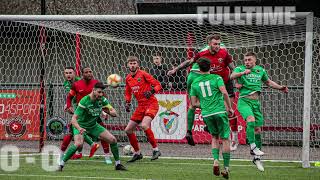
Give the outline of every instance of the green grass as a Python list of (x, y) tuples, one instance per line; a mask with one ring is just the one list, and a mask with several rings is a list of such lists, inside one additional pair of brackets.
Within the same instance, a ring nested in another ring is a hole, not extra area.
[[(12, 180), (19, 179), (28, 179), (32, 180), (43, 179), (55, 179), (59, 180), (66, 179), (80, 179), (81, 177), (84, 179), (160, 179), (173, 180), (180, 179), (187, 180), (224, 179), (221, 177), (217, 177), (212, 174), (212, 160), (195, 160), (173, 159), (161, 159), (151, 162), (149, 158), (145, 158), (139, 162), (128, 164), (126, 164), (124, 160), (123, 162), (128, 169), (128, 171), (124, 172), (115, 171), (113, 165), (105, 165), (102, 158), (90, 159), (85, 158), (75, 161), (69, 161), (66, 165), (63, 172), (46, 172), (41, 167), (40, 157), (36, 156), (36, 164), (27, 164), (24, 157), (20, 157), (20, 166), (18, 170), (11, 172), (7, 172), (3, 170), (3, 165), (0, 171), (0, 180), (8, 179)], [(230, 179), (242, 179), (247, 180), (252, 179), (257, 180), (266, 179), (264, 180), (277, 179), (299, 179), (303, 180), (308, 179), (320, 180), (320, 167), (314, 168), (302, 169), (300, 163), (270, 162), (264, 162), (265, 172), (259, 172), (251, 162), (247, 161), (232, 161)], [(3, 162), (3, 156), (1, 160)]]

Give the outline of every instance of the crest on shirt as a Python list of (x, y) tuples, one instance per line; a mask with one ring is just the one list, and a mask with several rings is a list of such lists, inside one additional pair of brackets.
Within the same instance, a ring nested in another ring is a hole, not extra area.
[(158, 114), (161, 120), (159, 122), (159, 126), (160, 126), (162, 131), (169, 135), (174, 134), (175, 132), (178, 128), (177, 117), (178, 119), (179, 114), (176, 114), (178, 113), (172, 111), (171, 109), (179, 105), (182, 101), (179, 100), (175, 101), (170, 101), (168, 100), (164, 101), (159, 101), (159, 105), (165, 108), (166, 108), (166, 110)]
[(218, 59), (219, 63), (223, 63), (223, 58), (220, 58)]
[(141, 80), (141, 78), (138, 78), (137, 81), (140, 82)]

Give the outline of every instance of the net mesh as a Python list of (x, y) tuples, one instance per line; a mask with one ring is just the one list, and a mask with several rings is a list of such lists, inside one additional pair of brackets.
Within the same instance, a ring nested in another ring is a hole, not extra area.
[[(93, 70), (95, 78), (105, 82), (108, 75), (116, 73), (124, 78), (128, 72), (125, 64), (127, 56), (134, 55), (140, 59), (142, 68), (149, 72), (154, 72), (153, 56), (157, 55), (161, 56), (164, 69), (170, 69), (188, 58), (188, 52), (197, 51), (205, 45), (205, 37), (214, 32), (221, 33), (223, 42), (232, 56), (236, 65), (241, 65), (244, 54), (248, 51), (255, 51), (258, 56), (258, 63), (264, 66), (271, 80), (288, 86), (290, 91), (287, 95), (272, 89), (264, 88), (261, 96), (262, 109), (265, 120), (265, 124), (263, 128), (263, 150), (268, 153), (267, 159), (301, 160), (302, 144), (304, 67), (306, 24), (306, 18), (297, 18), (294, 26), (243, 26), (237, 25), (233, 26), (211, 25), (205, 21), (201, 26), (194, 20), (128, 20), (86, 21), (0, 21), (1, 34), (0, 38), (1, 46), (0, 55), (1, 59), (0, 68), (1, 95), (6, 96), (10, 94), (21, 94), (27, 97), (18, 99), (15, 107), (5, 105), (11, 99), (2, 97), (0, 101), (2, 105), (1, 125), (2, 131), (0, 144), (14, 143), (26, 151), (38, 151), (40, 119), (38, 109), (24, 113), (21, 104), (35, 104), (39, 108), (41, 65), (44, 65), (45, 73), (44, 79), (45, 83), (46, 106), (45, 126), (51, 118), (61, 118), (68, 122), (72, 117), (63, 111), (66, 92), (62, 84), (64, 80), (62, 72), (65, 66), (75, 66), (76, 60), (76, 36), (80, 37), (81, 66), (90, 66)], [(312, 89), (311, 131), (310, 160), (320, 159), (319, 148), (320, 143), (319, 96), (319, 43), (320, 23), (319, 19), (315, 17), (314, 22), (313, 57)], [(199, 143), (194, 147), (186, 148), (185, 141), (171, 141), (160, 144), (160, 148), (166, 156), (211, 157), (210, 148), (207, 144), (210, 140), (208, 135), (203, 135), (203, 123), (195, 127), (199, 133), (195, 135)], [(107, 88), (108, 98), (119, 113), (120, 117), (107, 120), (109, 128), (122, 144), (128, 144), (128, 140), (123, 129), (128, 122), (131, 114), (124, 111), (124, 84), (119, 89)], [(159, 95), (159, 99), (172, 101), (176, 97), (171, 94), (180, 94), (179, 98), (185, 98), (187, 70), (181, 70), (175, 77), (168, 77), (164, 74), (152, 74), (157, 78), (167, 79), (162, 82), (166, 94)], [(187, 104), (182, 104), (171, 110), (179, 114), (180, 119), (173, 128), (177, 136), (185, 135), (186, 129), (180, 126), (186, 126), (186, 120)], [(240, 145), (237, 150), (231, 154), (235, 158), (250, 158), (248, 145)], [(14, 130), (8, 133), (6, 129), (12, 127), (8, 121), (17, 123), (23, 121), (21, 127), (26, 124), (23, 136), (18, 126), (17, 135), (13, 138)], [(138, 131), (137, 135), (142, 143), (142, 148), (148, 155), (151, 151), (143, 131)], [(52, 136), (46, 131), (45, 144), (60, 144), (62, 135)], [(160, 116), (152, 123), (162, 125)], [(161, 128), (157, 128), (153, 130), (157, 136)], [(239, 131), (244, 129), (243, 124), (239, 124)], [(40, 43), (45, 49), (41, 53)], [(245, 139), (241, 134), (238, 138)], [(159, 113), (166, 110), (162, 108)], [(181, 120), (182, 125), (178, 126)]]

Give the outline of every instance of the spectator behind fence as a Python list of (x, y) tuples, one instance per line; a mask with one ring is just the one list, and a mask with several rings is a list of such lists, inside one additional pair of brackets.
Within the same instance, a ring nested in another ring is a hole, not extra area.
[(166, 64), (162, 64), (162, 57), (160, 55), (156, 55), (154, 56), (153, 57), (153, 65), (149, 72), (151, 72), (149, 73), (155, 77), (153, 78), (155, 78), (160, 82), (163, 89), (164, 90), (168, 90), (168, 81), (169, 79), (167, 74), (166, 74), (168, 70), (168, 66)]

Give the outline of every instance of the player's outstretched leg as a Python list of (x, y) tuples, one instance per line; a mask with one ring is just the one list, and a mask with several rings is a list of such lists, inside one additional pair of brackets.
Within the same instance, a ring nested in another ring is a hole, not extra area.
[(115, 160), (115, 170), (117, 170), (126, 171), (127, 169), (121, 164), (120, 159), (119, 150), (117, 142), (114, 142), (110, 144), (111, 149), (113, 156)]
[(126, 128), (125, 127), (125, 131), (128, 137), (130, 143), (134, 150), (133, 156), (130, 160), (126, 161), (129, 163), (134, 162), (143, 158), (143, 155), (141, 154), (139, 144), (135, 133), (134, 132), (135, 128), (139, 124), (134, 121), (130, 120)]
[(115, 170), (119, 170), (123, 171), (128, 170), (121, 164), (120, 159), (119, 150), (116, 138), (108, 131), (103, 127), (100, 125), (98, 125), (97, 131), (101, 132), (102, 130), (102, 133), (100, 133), (99, 138), (103, 141), (110, 143), (111, 151), (115, 160)]
[[(187, 128), (186, 139), (188, 144), (192, 146), (195, 146), (195, 143), (192, 134), (192, 128), (193, 128), (195, 112), (196, 108), (194, 107), (190, 104), (189, 108), (188, 106), (187, 119)], [(194, 80), (199, 77), (199, 74), (191, 71), (188, 76), (187, 79), (187, 86), (188, 96), (190, 100), (190, 94), (191, 86)]]
[(112, 164), (112, 161), (110, 155), (109, 143), (108, 143), (105, 141), (101, 140), (101, 145), (102, 145), (105, 156), (105, 163), (108, 164)]
[(76, 151), (82, 148), (84, 140), (83, 135), (80, 134), (79, 130), (73, 127), (69, 127), (71, 128), (74, 136), (74, 144), (70, 146), (63, 158), (59, 164), (59, 166), (58, 170), (61, 171), (62, 171), (63, 167), (64, 167), (66, 162), (74, 155)]
[(229, 117), (229, 122), (232, 133), (232, 137), (230, 145), (230, 149), (231, 151), (235, 151), (237, 148), (239, 144), (238, 139), (238, 133), (237, 120), (237, 116), (232, 116), (234, 117)]
[(137, 138), (135, 134), (136, 133), (127, 133), (127, 135), (129, 139), (129, 141), (134, 150), (134, 152), (133, 156), (130, 160), (126, 161), (129, 163), (134, 162), (143, 158), (143, 156), (141, 152), (140, 151), (140, 150)]
[[(237, 148), (239, 144), (238, 137), (238, 118), (234, 113), (232, 116), (228, 116), (229, 120), (229, 124), (231, 129), (232, 135), (231, 139), (230, 148), (231, 151), (235, 151)], [(230, 100), (232, 104), (232, 109), (233, 109), (235, 113), (237, 109), (235, 101), (234, 86), (232, 81), (230, 80), (229, 80), (226, 85), (226, 88), (229, 95)]]
[(67, 151), (62, 160), (60, 161), (58, 170), (60, 171), (64, 168), (65, 164), (79, 148), (81, 148), (83, 144), (83, 139), (82, 135), (77, 134), (77, 135), (74, 136), (75, 143), (70, 146)]
[(152, 154), (151, 161), (158, 159), (161, 155), (161, 151), (160, 153), (156, 140), (154, 136), (154, 134), (150, 127), (151, 127), (151, 122), (156, 113), (158, 111), (157, 108), (155, 108), (156, 110), (153, 116), (153, 114), (152, 114), (145, 116), (144, 117), (141, 123), (141, 126), (145, 133), (147, 137), (148, 141), (151, 145), (153, 150)]
[(69, 124), (67, 125), (68, 131), (68, 133), (64, 135), (63, 140), (60, 147), (60, 157), (59, 164), (62, 159), (64, 155), (64, 153), (67, 149), (69, 145), (73, 138), (73, 132), (71, 124)]
[[(261, 150), (262, 146), (262, 140), (260, 132), (261, 134), (261, 128), (256, 128), (255, 131), (256, 135), (255, 133), (255, 142), (257, 147)], [(254, 164), (256, 165), (257, 169), (263, 172), (264, 170), (263, 164), (261, 158), (261, 156), (254, 156), (253, 161)]]
[[(95, 143), (90, 136), (89, 137), (86, 133), (82, 136), (84, 137), (84, 141), (89, 145), (90, 145), (91, 149), (90, 150), (89, 158), (93, 156), (96, 151), (99, 147), (99, 144)], [(82, 157), (82, 149), (79, 149), (81, 150), (77, 151), (81, 153), (81, 157), (80, 158)]]
[(194, 140), (192, 134), (192, 129), (194, 122), (195, 110), (191, 105), (188, 110), (187, 117), (187, 125), (188, 123), (187, 129), (186, 140), (187, 138), (187, 143), (192, 146), (195, 146)]
[(73, 137), (74, 136), (70, 133), (66, 134), (63, 138), (63, 139), (60, 149), (61, 150), (60, 153), (60, 161), (61, 161), (64, 155), (64, 153), (68, 147)]
[[(230, 153), (230, 142), (228, 138), (226, 137), (228, 136), (224, 136), (224, 139), (222, 139), (223, 146), (223, 150), (222, 154), (224, 162), (224, 169), (221, 173), (221, 174), (225, 179), (229, 179), (229, 172), (230, 156), (231, 158)], [(229, 134), (228, 132), (227, 134)]]
[[(109, 143), (103, 140), (101, 140), (101, 144), (105, 155), (105, 163), (108, 164), (112, 164), (112, 161), (110, 156), (110, 152)], [(99, 124), (105, 128), (106, 129), (107, 129), (107, 125), (103, 122), (101, 121)]]
[(257, 146), (255, 142), (255, 121), (253, 116), (249, 116), (247, 119), (247, 124), (246, 133), (248, 140), (248, 141), (250, 145), (250, 154), (253, 155), (261, 156), (264, 155), (264, 151), (263, 153)]
[(216, 176), (220, 176), (219, 160), (219, 143), (217, 137), (213, 136), (212, 137), (212, 155), (214, 160), (213, 167), (213, 174)]
[(59, 164), (59, 169), (57, 170), (62, 171), (63, 167), (64, 169), (65, 164), (72, 156), (77, 150), (80, 146), (81, 145), (78, 145), (74, 144), (70, 146), (63, 158)]
[[(60, 161), (61, 161), (64, 155), (65, 150), (66, 150), (73, 138), (73, 128), (71, 124), (68, 124), (67, 126), (68, 130), (68, 134), (66, 134), (63, 138), (63, 140), (61, 146)], [(70, 158), (73, 159), (78, 159), (82, 157), (82, 154), (76, 153)]]

